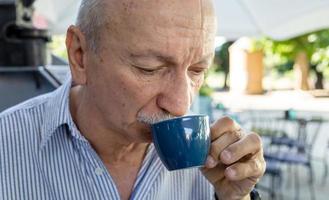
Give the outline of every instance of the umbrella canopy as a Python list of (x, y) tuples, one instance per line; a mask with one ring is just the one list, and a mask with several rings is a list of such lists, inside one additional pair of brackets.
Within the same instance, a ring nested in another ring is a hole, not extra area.
[[(41, 23), (42, 28), (44, 28), (44, 26), (47, 26), (50, 30), (52, 34), (65, 34), (69, 25), (74, 24), (80, 4), (81, 0), (55, 0), (57, 1), (51, 0), (36, 0), (34, 5), (35, 9), (35, 14), (36, 18), (39, 22), (35, 22), (40, 24)], [(41, 18), (44, 17), (46, 21), (46, 25), (45, 25), (44, 20)]]
[[(288, 39), (305, 33), (325, 28), (329, 28), (329, 0), (254, 0), (214, 0), (216, 11), (218, 18), (218, 35), (223, 36), (229, 39), (236, 39), (243, 36), (256, 36), (265, 35), (278, 40)], [(35, 5), (37, 15), (41, 15), (45, 17), (52, 33), (58, 34), (65, 33), (68, 25), (74, 23), (80, 2), (80, 0), (36, 0)]]
[(265, 0), (216, 0), (215, 3), (216, 13), (218, 17), (218, 35), (226, 37), (230, 39), (235, 39), (244, 36), (256, 36), (265, 35), (273, 39), (280, 40), (288, 39), (302, 34), (322, 29), (329, 28), (329, 0)]

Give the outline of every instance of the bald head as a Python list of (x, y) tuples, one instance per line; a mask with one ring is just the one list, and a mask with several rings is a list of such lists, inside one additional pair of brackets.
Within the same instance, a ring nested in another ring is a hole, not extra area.
[[(201, 32), (208, 29), (208, 27), (214, 25), (214, 13), (212, 0), (157, 0), (153, 1), (139, 0), (82, 0), (76, 24), (84, 34), (87, 41), (88, 47), (94, 51), (97, 51), (102, 31), (106, 28), (106, 34), (111, 34), (114, 32), (120, 32), (128, 30), (132, 32), (139, 31), (139, 27), (144, 26), (146, 22), (153, 26), (154, 22), (160, 25), (170, 25), (174, 23), (181, 28), (194, 29), (199, 29)], [(157, 34), (157, 30), (155, 26), (154, 31), (150, 34)]]
[[(78, 86), (80, 103), (78, 106), (87, 110), (95, 120), (95, 123), (113, 132), (123, 134), (125, 139), (129, 138), (133, 141), (150, 141), (149, 134), (146, 130), (145, 123), (149, 123), (153, 116), (158, 119), (169, 114), (173, 116), (181, 116), (185, 114), (202, 84), (205, 73), (209, 67), (214, 53), (215, 19), (212, 0), (82, 0), (77, 23), (78, 27), (72, 26), (68, 29), (66, 42), (73, 81)], [(89, 48), (97, 52), (91, 52)]]

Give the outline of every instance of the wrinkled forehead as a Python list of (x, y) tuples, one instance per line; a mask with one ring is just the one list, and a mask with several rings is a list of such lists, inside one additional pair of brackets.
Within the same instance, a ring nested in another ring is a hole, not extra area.
[(137, 3), (140, 1), (130, 1), (122, 3), (127, 17), (129, 17), (125, 19), (132, 21), (137, 21), (141, 18), (150, 22), (162, 23), (164, 25), (170, 24), (177, 23), (177, 25), (183, 25), (188, 26), (191, 28), (202, 28), (203, 18), (204, 12), (201, 4), (199, 0), (192, 0), (188, 1), (184, 0), (180, 1), (176, 1), (168, 0), (170, 1), (162, 0), (157, 0), (155, 1), (150, 1), (147, 3)]
[(108, 3), (109, 8), (108, 13), (110, 16), (110, 24), (113, 23), (117, 26), (122, 26), (122, 28), (137, 29), (148, 25), (152, 26), (159, 25), (166, 27), (176, 26), (188, 29), (201, 30), (208, 29), (210, 25), (213, 25), (214, 19), (214, 12), (211, 0), (109, 0)]
[[(120, 45), (122, 49), (144, 50), (150, 47), (159, 51), (165, 52), (169, 52), (173, 55), (182, 55), (181, 52), (187, 52), (193, 49), (197, 49), (207, 55), (212, 49), (213, 39), (216, 31), (215, 22), (215, 17), (211, 0), (128, 0), (114, 1), (114, 3), (109, 5), (108, 13), (110, 17), (106, 26), (105, 33), (110, 36), (112, 43), (120, 41)], [(181, 48), (176, 48), (176, 46)]]

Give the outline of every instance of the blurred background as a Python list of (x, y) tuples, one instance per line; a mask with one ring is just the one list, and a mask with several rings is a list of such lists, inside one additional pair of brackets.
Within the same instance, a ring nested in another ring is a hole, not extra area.
[[(205, 83), (191, 108), (191, 112), (208, 114), (213, 120), (226, 114), (240, 123), (244, 129), (257, 132), (262, 136), (264, 143), (264, 151), (267, 162), (266, 174), (257, 186), (264, 199), (314, 199), (323, 200), (328, 199), (329, 193), (328, 186), (329, 120), (329, 0), (232, 0), (228, 1), (216, 0), (215, 5), (218, 18), (218, 30), (215, 44), (216, 54), (211, 68), (207, 74)], [(34, 96), (54, 90), (62, 84), (69, 70), (64, 42), (67, 26), (74, 23), (80, 0), (0, 0), (0, 111)]]

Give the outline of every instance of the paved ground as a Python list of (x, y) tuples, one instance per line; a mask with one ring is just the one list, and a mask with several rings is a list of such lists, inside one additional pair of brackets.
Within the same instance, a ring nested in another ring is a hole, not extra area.
[(252, 109), (253, 110), (277, 110), (294, 109), (300, 111), (323, 112), (329, 113), (329, 97), (316, 98), (309, 92), (300, 91), (292, 90), (286, 90), (284, 91), (276, 91), (268, 92), (262, 95), (248, 95), (236, 93), (224, 92), (218, 92), (214, 93), (213, 97), (216, 102), (221, 102), (227, 106), (233, 109), (240, 110)]

